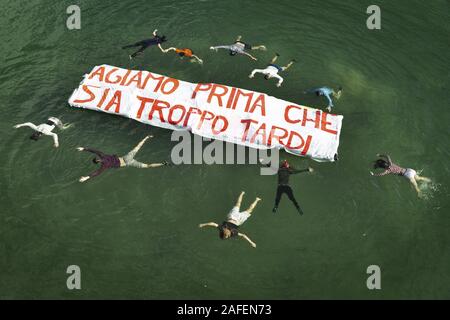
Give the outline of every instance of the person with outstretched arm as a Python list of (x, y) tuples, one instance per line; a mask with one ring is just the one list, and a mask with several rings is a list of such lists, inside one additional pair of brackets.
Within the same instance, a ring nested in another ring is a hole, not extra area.
[[(301, 170), (297, 170), (291, 167), (287, 160), (283, 160), (277, 172), (278, 178), (278, 182), (275, 200), (275, 204), (272, 212), (275, 213), (277, 212), (280, 201), (283, 194), (286, 194), (293, 203), (300, 215), (303, 215), (303, 211), (294, 196), (293, 191), (289, 183), (290, 175), (294, 174), (306, 172), (313, 172), (313, 168), (310, 167), (306, 169)], [(270, 167), (270, 163), (265, 166)], [(262, 163), (262, 160), (259, 161)]]
[(96, 164), (100, 164), (100, 168), (95, 171), (88, 176), (84, 176), (79, 179), (80, 182), (84, 182), (99, 175), (106, 170), (112, 168), (128, 167), (143, 168), (156, 168), (170, 164), (167, 162), (151, 164), (146, 164), (135, 160), (134, 158), (147, 139), (154, 137), (152, 136), (147, 136), (132, 150), (126, 155), (120, 157), (116, 155), (109, 155), (102, 152), (90, 148), (80, 147), (77, 148), (78, 151), (84, 151), (91, 152), (97, 156), (91, 161)]
[(377, 154), (377, 157), (379, 157), (373, 164), (374, 170), (379, 168), (385, 170), (378, 173), (369, 172), (374, 176), (382, 176), (390, 174), (393, 174), (405, 177), (414, 187), (419, 197), (422, 197), (422, 193), (418, 185), (418, 182), (431, 182), (431, 179), (426, 177), (420, 176), (414, 169), (408, 168), (404, 168), (399, 166), (392, 161), (389, 155)]
[(163, 50), (160, 45), (162, 43), (167, 41), (166, 36), (159, 36), (157, 33), (158, 30), (156, 28), (153, 32), (153, 38), (145, 39), (130, 45), (123, 46), (122, 49), (126, 49), (136, 47), (140, 47), (137, 51), (130, 55), (129, 56), (130, 60), (134, 58), (139, 55), (143, 54), (144, 50), (151, 46), (158, 45), (161, 51), (162, 50)]
[(256, 245), (246, 234), (239, 232), (239, 227), (250, 217), (252, 212), (258, 203), (261, 199), (257, 197), (250, 207), (244, 211), (240, 212), (240, 208), (245, 191), (242, 191), (235, 205), (232, 209), (228, 214), (226, 220), (220, 225), (214, 222), (204, 223), (199, 225), (200, 228), (207, 227), (213, 227), (218, 229), (220, 238), (224, 240), (229, 239), (233, 237), (238, 237), (243, 239), (247, 241), (252, 247), (256, 248)]
[(53, 138), (55, 147), (59, 147), (58, 135), (52, 131), (57, 127), (61, 130), (64, 130), (72, 126), (69, 124), (63, 124), (61, 120), (55, 117), (49, 117), (46, 123), (41, 124), (37, 126), (32, 123), (28, 122), (20, 124), (14, 126), (14, 128), (28, 127), (34, 130), (33, 134), (29, 138), (37, 142), (41, 136), (44, 135), (50, 136)]
[(281, 72), (285, 71), (292, 66), (292, 64), (297, 61), (293, 58), (286, 66), (282, 66), (275, 64), (275, 63), (279, 56), (278, 52), (272, 59), (265, 69), (254, 69), (249, 76), (249, 78), (253, 78), (257, 72), (263, 74), (265, 79), (268, 80), (272, 78), (274, 78), (278, 79), (277, 85), (275, 86), (280, 87), (284, 80), (279, 74)]
[(235, 41), (235, 43), (231, 45), (227, 45), (213, 46), (210, 47), (211, 50), (218, 51), (218, 49), (224, 49), (229, 50), (229, 55), (234, 56), (238, 54), (245, 55), (256, 61), (258, 59), (257, 58), (247, 52), (247, 50), (266, 50), (266, 47), (263, 45), (253, 46), (249, 44), (242, 41), (241, 42), (242, 36), (239, 35)]
[(329, 112), (331, 112), (331, 109), (334, 107), (332, 97), (336, 98), (334, 99), (339, 99), (342, 93), (343, 88), (339, 87), (337, 91), (333, 90), (332, 88), (326, 87), (321, 87), (319, 88), (314, 88), (306, 91), (303, 93), (313, 93), (317, 95), (318, 96), (325, 96), (328, 101), (327, 110)]
[(184, 57), (189, 58), (191, 62), (196, 62), (200, 64), (203, 64), (203, 60), (198, 57), (198, 56), (194, 54), (193, 50), (189, 48), (180, 48), (172, 47), (165, 49), (164, 50), (160, 44), (158, 44), (158, 46), (164, 54), (172, 51), (178, 55), (182, 58)]

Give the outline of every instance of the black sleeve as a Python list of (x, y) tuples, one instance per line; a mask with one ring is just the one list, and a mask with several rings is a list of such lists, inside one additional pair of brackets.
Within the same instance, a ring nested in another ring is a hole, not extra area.
[(309, 171), (308, 167), (307, 169), (298, 170), (294, 169), (289, 171), (290, 174), (294, 174), (306, 172), (310, 172)]
[(104, 165), (103, 164), (100, 168), (90, 174), (89, 177), (91, 178), (95, 177), (99, 175), (106, 169)]
[(95, 150), (90, 148), (84, 148), (83, 151), (85, 151), (93, 153), (99, 156), (100, 157), (104, 157), (104, 153), (103, 153), (100, 151)]

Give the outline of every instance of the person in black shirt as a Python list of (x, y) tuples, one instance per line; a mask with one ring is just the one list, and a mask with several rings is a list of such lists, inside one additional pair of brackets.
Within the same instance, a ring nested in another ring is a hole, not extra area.
[(241, 226), (250, 216), (257, 204), (261, 199), (257, 197), (247, 210), (240, 212), (240, 208), (243, 197), (246, 192), (242, 191), (235, 205), (232, 209), (227, 216), (227, 220), (220, 225), (214, 222), (204, 223), (199, 225), (200, 229), (201, 228), (208, 226), (220, 229), (219, 230), (219, 235), (221, 239), (227, 239), (238, 236), (244, 239), (250, 243), (252, 247), (256, 248), (256, 244), (246, 235), (238, 231), (239, 226)]
[[(310, 167), (306, 169), (301, 170), (297, 170), (293, 168), (291, 168), (287, 160), (284, 160), (281, 164), (277, 172), (278, 176), (278, 185), (276, 194), (275, 203), (274, 207), (272, 211), (276, 213), (282, 196), (285, 192), (288, 197), (293, 203), (299, 213), (303, 216), (303, 212), (295, 198), (292, 189), (289, 184), (289, 179), (291, 175), (304, 172), (313, 172), (313, 168)], [(270, 164), (266, 165), (266, 166), (270, 167)]]
[(130, 60), (141, 54), (143, 54), (144, 50), (151, 46), (157, 45), (161, 51), (165, 52), (164, 51), (161, 46), (161, 43), (166, 42), (167, 40), (165, 36), (161, 36), (157, 35), (157, 30), (156, 28), (153, 32), (153, 38), (143, 40), (138, 42), (134, 44), (123, 46), (122, 49), (124, 49), (136, 47), (140, 47), (138, 50), (129, 56)]

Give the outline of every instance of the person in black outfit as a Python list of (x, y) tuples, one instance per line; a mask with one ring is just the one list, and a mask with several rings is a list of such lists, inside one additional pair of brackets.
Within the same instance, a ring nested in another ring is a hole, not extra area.
[(123, 46), (122, 49), (124, 49), (136, 47), (141, 47), (138, 50), (129, 56), (130, 60), (143, 53), (144, 50), (151, 46), (156, 45), (160, 48), (160, 50), (164, 52), (160, 44), (167, 41), (166, 37), (157, 35), (157, 30), (156, 28), (153, 32), (153, 38), (143, 40), (131, 45)]
[[(293, 194), (292, 188), (290, 187), (289, 182), (290, 175), (305, 172), (313, 172), (313, 168), (310, 167), (306, 169), (300, 170), (295, 169), (290, 167), (288, 161), (284, 160), (281, 164), (277, 172), (278, 176), (278, 184), (275, 201), (275, 205), (272, 212), (276, 213), (282, 196), (285, 192), (287, 194), (288, 198), (292, 201), (298, 212), (299, 212), (302, 216), (303, 212), (295, 198)], [(270, 164), (266, 166), (270, 167)]]

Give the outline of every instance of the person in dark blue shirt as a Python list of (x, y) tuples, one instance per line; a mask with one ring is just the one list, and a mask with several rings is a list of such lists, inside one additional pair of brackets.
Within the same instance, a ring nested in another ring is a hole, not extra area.
[(128, 45), (121, 48), (124, 49), (135, 47), (141, 47), (138, 50), (129, 56), (131, 60), (132, 59), (139, 55), (143, 53), (143, 51), (149, 47), (154, 45), (158, 45), (158, 46), (162, 52), (163, 50), (160, 45), (162, 43), (167, 41), (166, 37), (164, 36), (158, 36), (157, 34), (157, 30), (156, 28), (153, 32), (153, 38), (143, 40), (131, 45)]

